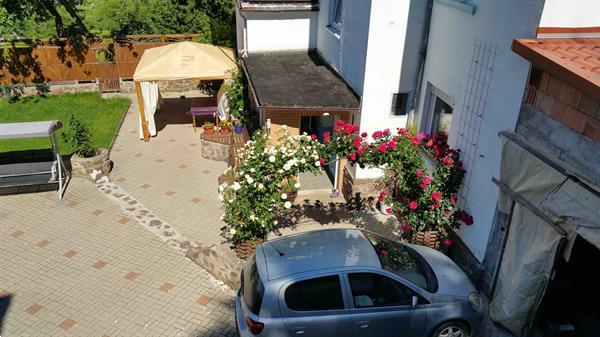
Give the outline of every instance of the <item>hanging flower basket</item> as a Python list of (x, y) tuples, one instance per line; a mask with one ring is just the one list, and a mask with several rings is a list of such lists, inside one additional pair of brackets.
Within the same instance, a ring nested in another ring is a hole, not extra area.
[(238, 258), (245, 260), (253, 254), (257, 246), (263, 243), (265, 241), (262, 239), (253, 238), (255, 239), (243, 239), (235, 242), (234, 246), (234, 250)]

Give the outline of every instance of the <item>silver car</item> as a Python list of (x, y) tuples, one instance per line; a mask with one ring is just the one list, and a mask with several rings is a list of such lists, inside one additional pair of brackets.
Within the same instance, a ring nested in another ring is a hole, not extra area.
[(315, 337), (468, 337), (479, 328), (484, 315), (484, 303), (468, 278), (456, 264), (440, 252), (425, 247), (395, 242), (369, 232), (353, 229), (331, 229), (293, 235), (266, 242), (257, 248), (255, 254), (246, 261), (241, 278), (241, 286), (236, 297), (236, 321), (240, 336), (290, 337), (294, 336)]

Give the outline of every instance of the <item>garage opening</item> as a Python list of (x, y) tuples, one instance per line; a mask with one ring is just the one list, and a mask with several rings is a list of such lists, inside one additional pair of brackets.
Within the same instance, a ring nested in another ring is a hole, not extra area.
[(590, 243), (581, 237), (577, 236), (568, 262), (562, 257), (558, 262), (553, 276), (553, 280), (549, 283), (547, 292), (538, 314), (537, 323), (538, 331), (534, 335), (546, 337), (600, 337), (600, 331), (600, 283), (600, 274), (597, 269), (600, 258), (600, 249)]

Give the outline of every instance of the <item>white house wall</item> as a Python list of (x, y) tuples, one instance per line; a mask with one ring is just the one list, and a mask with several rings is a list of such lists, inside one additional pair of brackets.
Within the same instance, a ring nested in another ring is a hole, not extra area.
[[(498, 197), (498, 189), (491, 181), (491, 177), (498, 177), (500, 158), (500, 142), (497, 136), (498, 130), (515, 129), (530, 64), (510, 50), (512, 41), (516, 37), (534, 38), (542, 12), (543, 0), (482, 0), (477, 2), (477, 11), (475, 15), (446, 4), (434, 2), (426, 63), (416, 121), (420, 121), (426, 89), (429, 82), (451, 98), (454, 103), (453, 125), (450, 134), (450, 145), (462, 147), (467, 174), (460, 203), (475, 219), (473, 226), (465, 226), (457, 233), (481, 262), (484, 255)], [(491, 76), (487, 79), (475, 74), (476, 80), (489, 84), (486, 96), (484, 86), (474, 86), (478, 100), (468, 100), (467, 88), (469, 68), (479, 66), (491, 69)], [(477, 48), (476, 53), (484, 53), (483, 48), (487, 48), (491, 57), (490, 62), (483, 64), (486, 59), (476, 56), (477, 63), (472, 62), (476, 43), (480, 43), (482, 48)], [(482, 119), (478, 121), (475, 114), (466, 112), (469, 105), (482, 113)], [(475, 126), (471, 130), (468, 125)]]
[(600, 1), (596, 0), (546, 0), (545, 3), (543, 12), (539, 26), (542, 27), (596, 27), (600, 26)]
[[(317, 16), (318, 12), (303, 11), (299, 12), (244, 12), (243, 15), (246, 20), (246, 51), (250, 53), (252, 52), (273, 51), (296, 50), (306, 50), (316, 48), (317, 44)], [(238, 27), (238, 34), (241, 28)]]

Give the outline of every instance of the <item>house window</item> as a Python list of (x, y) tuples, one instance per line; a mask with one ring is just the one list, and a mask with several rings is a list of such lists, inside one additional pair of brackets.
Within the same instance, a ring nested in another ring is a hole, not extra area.
[(409, 92), (403, 92), (401, 93), (396, 93), (392, 95), (392, 98), (391, 111), (393, 115), (398, 116), (406, 115), (407, 111), (409, 96)]
[(343, 0), (332, 0), (332, 4), (331, 11), (329, 26), (335, 30), (339, 33), (341, 29), (342, 23), (342, 14)]
[(428, 86), (425, 98), (425, 104), (421, 124), (420, 131), (429, 134), (433, 134), (441, 131), (450, 132), (452, 124), (453, 112), (453, 103), (451, 98), (430, 84)]

